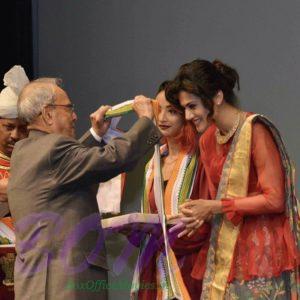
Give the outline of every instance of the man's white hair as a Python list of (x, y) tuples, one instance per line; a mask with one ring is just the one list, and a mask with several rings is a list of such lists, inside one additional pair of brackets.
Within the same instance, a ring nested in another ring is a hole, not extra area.
[(61, 86), (61, 80), (57, 78), (40, 78), (33, 81), (27, 85), (21, 93), (19, 97), (18, 104), (18, 114), (19, 118), (29, 124), (31, 123), (41, 114), (44, 107), (55, 103), (55, 86)]

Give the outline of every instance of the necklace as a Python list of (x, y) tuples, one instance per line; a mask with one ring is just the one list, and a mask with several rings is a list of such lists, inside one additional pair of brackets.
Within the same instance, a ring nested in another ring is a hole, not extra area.
[(227, 134), (223, 135), (221, 134), (219, 129), (217, 128), (215, 133), (217, 142), (219, 144), (223, 144), (227, 143), (232, 136), (233, 136), (237, 129), (239, 125), (241, 117), (241, 113), (239, 112), (237, 117), (233, 126), (228, 132)]

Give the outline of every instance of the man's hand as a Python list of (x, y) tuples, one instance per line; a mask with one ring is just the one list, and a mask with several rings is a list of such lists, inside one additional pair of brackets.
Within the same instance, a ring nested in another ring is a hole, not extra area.
[(152, 120), (154, 116), (152, 105), (152, 100), (142, 95), (139, 95), (134, 98), (133, 108), (137, 114), (139, 118), (143, 117), (147, 117)]
[(0, 202), (6, 202), (8, 201), (7, 192), (8, 178), (5, 178), (0, 180)]
[(110, 125), (110, 120), (104, 120), (105, 114), (111, 107), (106, 105), (107, 106), (102, 106), (96, 111), (90, 115), (90, 118), (92, 127), (98, 136), (103, 137), (107, 131)]

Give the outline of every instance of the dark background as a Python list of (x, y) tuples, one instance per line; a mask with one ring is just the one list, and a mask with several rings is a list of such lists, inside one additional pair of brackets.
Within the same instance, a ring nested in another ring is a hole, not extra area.
[[(32, 9), (31, 0), (2, 0), (0, 6), (0, 20), (1, 36), (0, 51), (1, 55), (0, 68), (0, 77), (14, 65), (19, 64), (23, 66), (29, 78), (33, 78), (33, 54), (32, 31)], [(3, 83), (1, 79), (0, 87), (3, 88)]]
[[(241, 80), (241, 90), (238, 95), (243, 109), (267, 115), (275, 123), (282, 133), (292, 159), (299, 170), (300, 158), (298, 153), (300, 146), (299, 136), (300, 124), (299, 120), (300, 106), (299, 88), (300, 84), (300, 2), (296, 0), (254, 0), (250, 1), (230, 0), (224, 1), (184, 0), (45, 0), (19, 1), (1, 1), (2, 40), (1, 45), (1, 75), (13, 64), (19, 63), (24, 66), (29, 76), (55, 76), (63, 78), (66, 90), (76, 105), (79, 117), (78, 128), (78, 135), (82, 134), (89, 126), (88, 115), (101, 104), (114, 104), (131, 98), (138, 94), (153, 96), (159, 84), (166, 79), (172, 78), (180, 65), (199, 57), (211, 60), (216, 57), (233, 66), (238, 70)], [(136, 251), (132, 251), (133, 255), (130, 261), (125, 263), (125, 268), (120, 274), (113, 265), (126, 243), (121, 237), (108, 237), (107, 242), (111, 269), (110, 274), (110, 281), (131, 281)], [(130, 176), (125, 199), (122, 204), (123, 211), (139, 210), (139, 205), (143, 164)], [(128, 299), (129, 290), (122, 291), (110, 290), (110, 298)], [(131, 116), (122, 122), (124, 128), (128, 128), (135, 117)], [(9, 9), (2, 10), (4, 4)], [(297, 188), (300, 183), (298, 175)]]

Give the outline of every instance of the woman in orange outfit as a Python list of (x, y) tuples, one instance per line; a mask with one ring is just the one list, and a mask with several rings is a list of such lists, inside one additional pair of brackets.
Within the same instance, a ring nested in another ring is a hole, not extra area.
[[(166, 251), (160, 230), (157, 234), (149, 234), (143, 242), (135, 271), (131, 294), (132, 299), (173, 299), (179, 297), (173, 294), (174, 290), (171, 283), (172, 274), (177, 290), (183, 299), (200, 299), (202, 280), (193, 278), (191, 273), (199, 252), (206, 252), (203, 248), (209, 236), (210, 228), (207, 223), (199, 229), (193, 236), (179, 239), (174, 235), (169, 237), (172, 253)], [(199, 182), (203, 182), (201, 193), (205, 193), (203, 174), (203, 165), (198, 160), (197, 133), (193, 125), (185, 120), (183, 110), (180, 105), (174, 106), (165, 99), (165, 88), (169, 82), (165, 82), (160, 85), (154, 104), (156, 121), (164, 137), (161, 148), (162, 176), (164, 184), (164, 201), (165, 213), (169, 215), (178, 213), (180, 204), (188, 197), (195, 199), (199, 198)], [(154, 184), (154, 163), (152, 158), (145, 168), (145, 182), (142, 209), (143, 213), (158, 213), (155, 199)], [(173, 270), (171, 275), (167, 266), (167, 255), (171, 256)]]
[(199, 132), (203, 132), (208, 118), (213, 123), (200, 138), (200, 151), (207, 178), (211, 200), (203, 199), (186, 202), (181, 206), (182, 220), (186, 227), (181, 235), (193, 233), (206, 220), (211, 220), (212, 230), (207, 257), (205, 274), (202, 273), (203, 255), (195, 265), (192, 274), (194, 278), (203, 279), (202, 299), (299, 299), (300, 295), (299, 268), (300, 231), (299, 202), (295, 196), (292, 167), (279, 133), (273, 124), (263, 116), (241, 111), (236, 104), (236, 97), (233, 90), (239, 83), (238, 73), (232, 68), (218, 60), (211, 62), (198, 59), (182, 66), (172, 84), (166, 92), (168, 101), (184, 106), (186, 119), (192, 121)]

